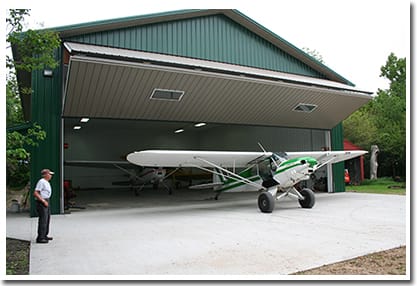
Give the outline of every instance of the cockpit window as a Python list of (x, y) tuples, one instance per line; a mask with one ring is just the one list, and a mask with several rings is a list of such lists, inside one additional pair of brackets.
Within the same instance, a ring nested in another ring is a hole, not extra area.
[(269, 160), (265, 160), (261, 162), (258, 165), (259, 170), (259, 174), (264, 181), (268, 180), (272, 178), (271, 165), (271, 161)]
[(288, 160), (288, 155), (284, 152), (279, 152), (272, 154), (274, 155), (281, 158), (281, 162), (282, 161)]
[(281, 152), (279, 153), (274, 153), (272, 156), (271, 160), (275, 161), (277, 165), (281, 165), (280, 164), (288, 159), (288, 157), (286, 153)]
[(277, 169), (280, 164), (285, 161), (289, 159), (286, 153), (281, 152), (279, 153), (273, 153), (272, 156), (258, 164), (259, 172), (259, 174), (263, 179), (265, 181), (272, 178), (273, 174)]

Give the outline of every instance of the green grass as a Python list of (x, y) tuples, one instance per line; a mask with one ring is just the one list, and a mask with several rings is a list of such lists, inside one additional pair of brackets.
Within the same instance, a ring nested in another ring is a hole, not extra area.
[(396, 182), (390, 178), (382, 178), (375, 180), (367, 180), (363, 181), (361, 185), (355, 186), (346, 186), (346, 191), (348, 192), (369, 193), (384, 194), (388, 194), (405, 195), (406, 193), (405, 182)]
[(29, 275), (29, 264), (30, 242), (26, 241), (9, 238), (6, 238), (6, 275)]

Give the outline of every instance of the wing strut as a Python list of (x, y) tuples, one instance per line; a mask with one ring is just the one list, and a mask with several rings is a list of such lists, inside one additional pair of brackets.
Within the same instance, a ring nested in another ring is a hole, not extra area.
[(130, 175), (133, 177), (137, 178), (137, 179), (141, 180), (141, 179), (137, 174), (133, 173), (122, 167), (116, 164), (113, 164), (113, 166)]
[(169, 173), (169, 174), (165, 176), (162, 180), (164, 180), (172, 175), (180, 169), (180, 167), (177, 168)]
[[(251, 185), (257, 187), (255, 188), (266, 189), (261, 185), (251, 181), (250, 180), (239, 175), (230, 171), (211, 162), (202, 158), (198, 157), (194, 157), (194, 158), (210, 165), (215, 168), (217, 168), (222, 171), (226, 173), (227, 175), (224, 174), (222, 175), (228, 177), (226, 178), (237, 179), (246, 184)], [(216, 174), (218, 174), (218, 173), (208, 169), (198, 166), (196, 166), (196, 167), (209, 172)]]
[[(323, 162), (323, 163), (316, 165), (315, 170), (317, 170), (324, 166), (325, 165), (326, 165), (331, 162), (335, 160), (336, 157), (333, 157), (328, 160)], [(329, 156), (327, 155), (323, 157)], [(319, 160), (321, 159), (320, 157)]]

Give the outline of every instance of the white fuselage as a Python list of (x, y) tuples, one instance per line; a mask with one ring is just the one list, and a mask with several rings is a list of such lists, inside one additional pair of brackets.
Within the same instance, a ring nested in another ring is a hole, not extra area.
[(310, 177), (311, 172), (312, 174), (312, 169), (307, 165), (309, 164), (303, 164), (305, 165), (300, 165), (292, 167), (289, 169), (282, 172), (277, 173), (273, 176), (274, 180), (278, 182), (279, 183), (279, 187), (280, 189), (284, 189), (292, 187), (296, 184), (301, 181), (308, 180)]

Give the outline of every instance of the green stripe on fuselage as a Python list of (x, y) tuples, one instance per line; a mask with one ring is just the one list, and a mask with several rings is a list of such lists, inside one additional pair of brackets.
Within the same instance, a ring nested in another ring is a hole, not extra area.
[[(318, 164), (316, 159), (311, 157), (301, 157), (299, 158), (290, 159), (281, 163), (277, 169), (277, 170), (273, 172), (273, 176), (279, 174), (289, 169), (302, 165), (302, 161), (308, 162), (310, 167), (313, 167)], [(216, 191), (218, 193), (230, 190), (231, 189), (239, 187), (245, 184), (245, 183), (236, 179), (229, 179), (224, 182), (224, 187)], [(239, 173), (239, 177), (240, 176), (254, 182), (262, 179), (258, 174), (254, 175), (251, 168), (249, 168)]]
[(310, 167), (315, 167), (313, 166), (317, 165), (317, 161), (315, 158), (309, 157), (302, 157), (298, 158), (290, 159), (281, 163), (279, 167), (274, 173), (277, 174), (294, 167), (297, 166), (302, 165), (302, 163), (300, 162), (304, 161), (308, 163)]

